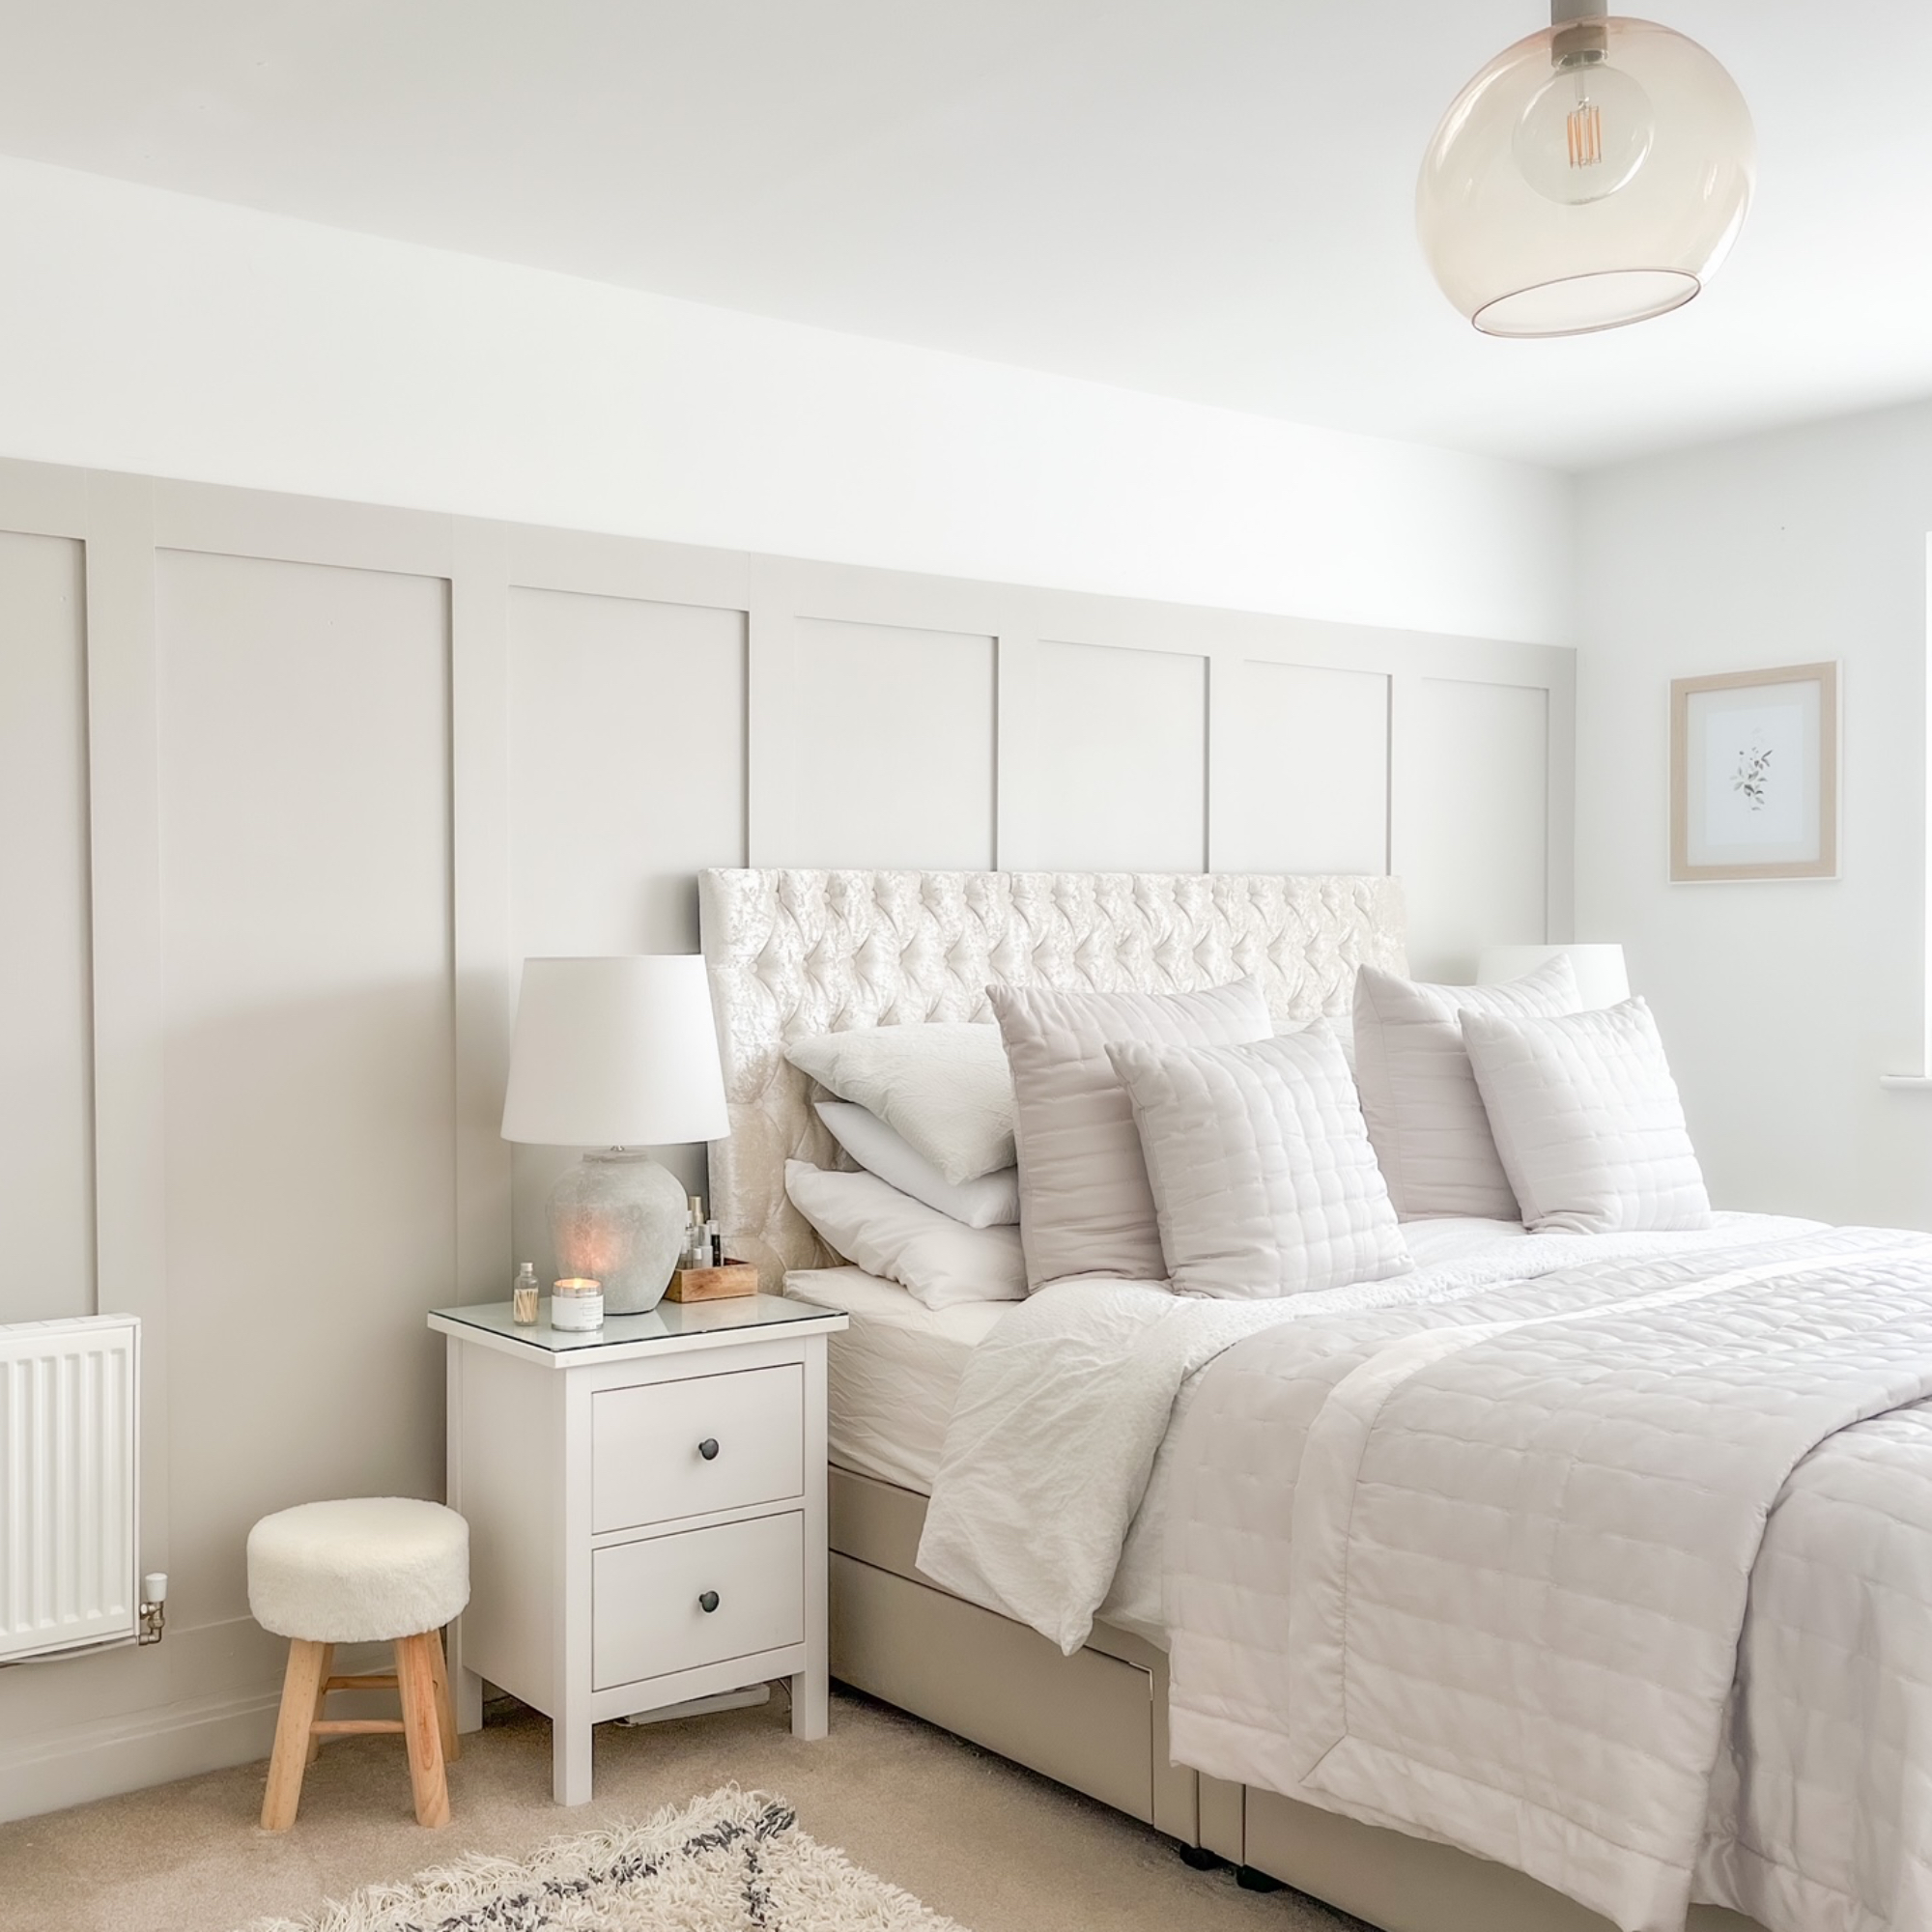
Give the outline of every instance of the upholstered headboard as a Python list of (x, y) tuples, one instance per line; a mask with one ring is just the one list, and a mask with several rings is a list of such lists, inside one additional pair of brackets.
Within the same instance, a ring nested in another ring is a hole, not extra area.
[(1260, 979), (1278, 1023), (1347, 1011), (1359, 964), (1406, 971), (1400, 882), (1385, 877), (734, 869), (700, 874), (701, 932), (721, 1034), (731, 1137), (709, 1150), (713, 1208), (733, 1254), (757, 1263), (773, 1287), (785, 1268), (828, 1265), (832, 1259), (783, 1193), (786, 1158), (835, 1165), (833, 1141), (811, 1108), (812, 1083), (783, 1058), (786, 1044), (808, 1035), (876, 1025), (989, 1019), (988, 985), (1193, 990), (1250, 976)]

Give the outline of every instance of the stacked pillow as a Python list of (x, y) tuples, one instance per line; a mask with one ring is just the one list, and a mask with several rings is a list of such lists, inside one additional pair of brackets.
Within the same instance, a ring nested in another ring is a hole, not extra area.
[(1512, 1017), (1568, 1013), (1578, 1004), (1574, 970), (1568, 958), (1559, 954), (1519, 980), (1490, 987), (1416, 983), (1371, 967), (1359, 969), (1354, 993), (1355, 1072), (1368, 1130), (1399, 1217), (1468, 1216), (1515, 1221), (1518, 1206), (1495, 1146), (1459, 1024), (1466, 1011)]
[(1175, 1290), (1221, 1298), (1269, 1298), (1383, 1279), (1410, 1267), (1340, 1041), (1327, 1026), (1319, 1024), (1301, 1033), (1236, 1046), (1177, 1048), (1128, 1042), (1109, 1046), (1109, 1058), (1130, 1099), (1157, 1213), (1159, 1239)]
[(1515, 982), (1487, 986), (1425, 985), (1364, 967), (1355, 990), (1356, 1071), (1369, 1130), (1400, 1217), (1472, 1215), (1520, 1221), (1533, 1232), (1617, 1233), (1692, 1230), (1711, 1224), (1708, 1198), (1655, 1023), (1640, 997), (1607, 1009), (1577, 1012), (1574, 971), (1559, 954)]
[(873, 1274), (901, 1283), (924, 1305), (937, 1309), (966, 1301), (1019, 1299), (1026, 1290), (1018, 1233), (1019, 1196), (1014, 1161), (1012, 1087), (998, 1031), (988, 1025), (940, 1024), (859, 1029), (801, 1039), (787, 1049), (787, 1058), (839, 1098), (816, 1104), (820, 1118), (861, 1172), (829, 1172), (797, 1160), (786, 1164), (786, 1188), (792, 1203), (835, 1251)]
[(1208, 991), (1168, 994), (997, 988), (988, 991), (1011, 1070), (1020, 1179), (1022, 1236), (1030, 1289), (1075, 1274), (1100, 1274), (1149, 1282), (1167, 1276), (1151, 1179), (1128, 1094), (1109, 1058), (1110, 1044), (1128, 1040), (1178, 1048), (1255, 1042), (1272, 1036), (1271, 1019), (1258, 983), (1248, 980)]
[(1411, 1266), (1398, 1222), (1440, 1215), (1520, 1220), (1531, 1230), (1602, 1233), (1704, 1228), (1711, 1209), (1655, 1024), (1642, 1001), (1578, 1014), (1573, 969), (1560, 955), (1515, 983), (1479, 987), (1420, 984), (1364, 967), (1354, 996), (1355, 1068), (1326, 1023), (1278, 1037), (1255, 981), (1182, 994), (990, 988), (998, 1027), (944, 1025), (862, 1030), (798, 1042), (788, 1056), (838, 1096), (817, 1111), (862, 1173), (786, 1166), (791, 1200), (837, 1251), (938, 1308), (967, 1299), (1009, 1299), (1077, 1274), (1169, 1281), (1178, 1292), (1236, 1299), (1276, 1297), (1382, 1280)]
[(1529, 1228), (1585, 1234), (1695, 1230), (1711, 1225), (1710, 1202), (1656, 1025), (1643, 999), (1637, 997), (1614, 1008), (1552, 1017), (1507, 1017), (1465, 1010), (1461, 1017), (1462, 1034), (1499, 1157)]

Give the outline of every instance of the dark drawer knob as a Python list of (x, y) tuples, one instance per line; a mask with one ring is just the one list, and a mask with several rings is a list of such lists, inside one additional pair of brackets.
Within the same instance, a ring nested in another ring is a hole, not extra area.
[(708, 1590), (699, 1594), (698, 1603), (701, 1610), (708, 1614), (716, 1611), (721, 1599), (716, 1591)]
[(698, 1446), (698, 1452), (702, 1458), (708, 1462), (716, 1459), (721, 1446), (716, 1438), (705, 1438)]

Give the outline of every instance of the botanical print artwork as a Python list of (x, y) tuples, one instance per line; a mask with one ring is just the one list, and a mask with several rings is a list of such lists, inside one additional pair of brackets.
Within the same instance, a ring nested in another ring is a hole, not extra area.
[(1700, 706), (1705, 778), (1704, 838), (1713, 845), (1753, 848), (1785, 846), (1804, 836), (1804, 796), (1799, 781), (1804, 762), (1806, 717), (1795, 695), (1756, 692), (1715, 697)]
[(1768, 789), (1770, 766), (1776, 752), (1755, 736), (1739, 753), (1737, 769), (1733, 778), (1733, 788), (1743, 793), (1752, 812), (1762, 811)]
[(1678, 881), (1835, 877), (1837, 872), (1837, 667), (1831, 662), (1673, 680), (1671, 688), (1670, 877)]

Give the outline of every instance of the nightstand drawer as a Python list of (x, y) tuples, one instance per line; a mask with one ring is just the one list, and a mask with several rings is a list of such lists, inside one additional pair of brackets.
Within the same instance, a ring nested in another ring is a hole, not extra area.
[(781, 1515), (601, 1548), (593, 1556), (592, 1619), (592, 1682), (597, 1690), (804, 1642), (804, 1517), (797, 1511)]
[(597, 1392), (592, 1401), (592, 1527), (595, 1534), (801, 1496), (804, 1481), (803, 1369), (788, 1365)]

